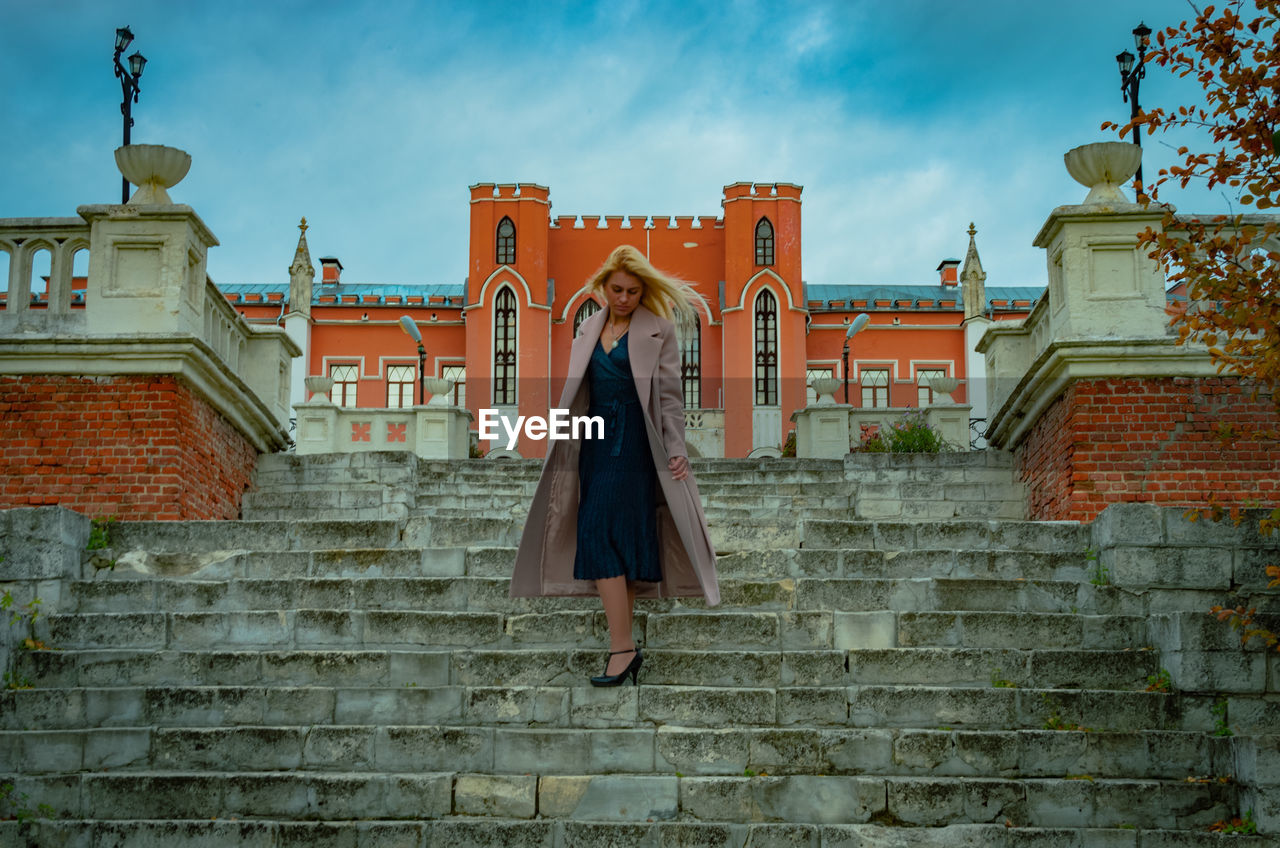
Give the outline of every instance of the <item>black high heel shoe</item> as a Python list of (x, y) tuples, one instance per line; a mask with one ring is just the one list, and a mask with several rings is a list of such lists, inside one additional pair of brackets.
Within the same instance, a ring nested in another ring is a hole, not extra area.
[[(609, 657), (634, 651), (635, 655), (629, 664), (617, 675), (602, 674), (589, 679), (592, 685), (598, 687), (609, 687), (621, 685), (629, 675), (633, 685), (638, 686), (637, 676), (643, 662), (643, 656), (638, 646), (632, 649), (621, 651), (610, 652)], [(608, 665), (608, 660), (606, 660), (606, 673)]]

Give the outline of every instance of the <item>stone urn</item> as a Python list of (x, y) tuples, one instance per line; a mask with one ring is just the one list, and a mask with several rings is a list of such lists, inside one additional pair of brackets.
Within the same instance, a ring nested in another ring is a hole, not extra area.
[(941, 404), (950, 404), (954, 402), (950, 395), (957, 389), (960, 383), (960, 379), (953, 377), (933, 377), (927, 381), (929, 388), (934, 392), (934, 405)]
[(308, 400), (313, 401), (332, 403), (329, 396), (333, 383), (333, 379), (327, 376), (313, 375), (304, 378), (305, 387), (309, 393)]
[(842, 381), (831, 377), (825, 378), (814, 378), (811, 383), (817, 397), (816, 404), (823, 406), (832, 405), (836, 404), (835, 395), (842, 385)]
[(1131, 180), (1141, 164), (1142, 150), (1137, 145), (1127, 142), (1100, 142), (1080, 146), (1070, 150), (1063, 156), (1067, 170), (1075, 180), (1090, 189), (1084, 201), (1084, 205), (1129, 204), (1120, 187)]
[(173, 204), (166, 190), (179, 183), (188, 173), (192, 161), (190, 155), (182, 150), (162, 145), (132, 144), (116, 148), (115, 153), (116, 163), (122, 175), (132, 184), (136, 185), (137, 189), (128, 201), (128, 205)]
[(424, 390), (431, 396), (426, 406), (449, 406), (451, 399), (451, 391), (455, 381), (437, 377), (428, 377), (423, 380)]

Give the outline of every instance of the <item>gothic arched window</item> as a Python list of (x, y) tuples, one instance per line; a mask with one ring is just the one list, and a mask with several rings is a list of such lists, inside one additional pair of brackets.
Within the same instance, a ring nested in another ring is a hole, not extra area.
[(756, 404), (762, 406), (774, 406), (778, 404), (778, 352), (777, 301), (771, 292), (766, 289), (760, 292), (755, 301), (755, 346), (755, 388)]
[(681, 380), (685, 408), (694, 409), (701, 407), (700, 342), (700, 318), (695, 314), (693, 332), (681, 342)]
[(582, 323), (588, 318), (600, 310), (601, 308), (600, 304), (592, 298), (588, 298), (582, 304), (575, 314), (573, 328), (573, 335), (576, 337)]
[(494, 347), (493, 366), (494, 380), (493, 401), (494, 405), (514, 405), (516, 401), (516, 355), (517, 323), (516, 298), (511, 289), (504, 286), (495, 296), (494, 329)]
[(514, 264), (515, 258), (515, 246), (516, 230), (513, 223), (509, 217), (504, 217), (498, 224), (496, 235), (496, 263), (500, 265), (507, 264)]
[(755, 265), (770, 266), (774, 264), (774, 229), (768, 218), (761, 218), (755, 229)]

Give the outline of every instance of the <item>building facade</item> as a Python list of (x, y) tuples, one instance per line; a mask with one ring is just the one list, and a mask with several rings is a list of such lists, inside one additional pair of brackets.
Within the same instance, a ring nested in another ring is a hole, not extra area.
[[(294, 401), (304, 400), (302, 376), (321, 375), (333, 378), (332, 400), (343, 406), (400, 407), (418, 402), (421, 374), (454, 380), (453, 400), (473, 412), (492, 407), (505, 417), (543, 415), (559, 401), (573, 336), (582, 320), (601, 306), (580, 288), (616, 246), (629, 243), (644, 252), (655, 266), (692, 284), (703, 297), (696, 329), (683, 340), (682, 377), (691, 452), (706, 456), (741, 457), (779, 452), (791, 428), (791, 414), (814, 400), (810, 380), (821, 375), (846, 380), (851, 405), (899, 410), (933, 402), (928, 380), (935, 375), (961, 379), (954, 401), (972, 404), (981, 419), (981, 369), (973, 344), (989, 321), (1025, 317), (1044, 287), (987, 287), (971, 229), (966, 260), (942, 260), (931, 283), (905, 286), (805, 283), (802, 272), (801, 186), (785, 183), (741, 183), (723, 187), (721, 216), (604, 215), (552, 216), (549, 188), (534, 184), (477, 184), (470, 188), (470, 231), (466, 280), (459, 284), (397, 285), (346, 282), (338, 258), (322, 257), (320, 281), (315, 281), (304, 221), (288, 284), (221, 284), (228, 301), (249, 320), (281, 324), (305, 352), (294, 368)], [(844, 353), (848, 327), (855, 315), (866, 312), (871, 322), (850, 341), (847, 374)], [(399, 326), (405, 315), (421, 330), (425, 351), (421, 369), (416, 345)], [(522, 456), (540, 456), (546, 443), (524, 439), (516, 449)]]

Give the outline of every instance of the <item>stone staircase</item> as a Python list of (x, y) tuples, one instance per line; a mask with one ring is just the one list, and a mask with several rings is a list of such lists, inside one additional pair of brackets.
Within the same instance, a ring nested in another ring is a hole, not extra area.
[[(2, 577), (20, 604), (38, 593), (46, 603), (34, 632), (53, 649), (15, 652), (15, 673), (33, 686), (0, 694), (0, 783), (14, 783), (10, 806), (47, 804), (60, 820), (0, 823), (0, 845), (515, 846), (1102, 846), (1276, 845), (1275, 837), (1211, 835), (1211, 824), (1250, 811), (1263, 830), (1280, 827), (1280, 662), (1259, 650), (1241, 651), (1231, 633), (1203, 612), (1212, 603), (1240, 599), (1280, 610), (1261, 584), (1261, 560), (1278, 555), (1275, 542), (1242, 529), (1186, 524), (1176, 512), (1135, 505), (1112, 508), (1092, 525), (961, 518), (905, 521), (945, 487), (1000, 503), (997, 456), (935, 470), (934, 492), (910, 488), (917, 465), (877, 456), (888, 478), (840, 494), (846, 463), (696, 463), (718, 549), (723, 603), (642, 601), (635, 629), (646, 655), (640, 686), (594, 690), (586, 680), (602, 668), (606, 628), (596, 600), (506, 597), (520, 516), (538, 470), (534, 462), (415, 465), (392, 453), (365, 457), (267, 458), (243, 522), (118, 522), (107, 550), (84, 556), (88, 520), (59, 508), (0, 512)], [(868, 485), (898, 486), (898, 517), (865, 520)], [(339, 518), (325, 510), (378, 510), (377, 516)], [(322, 520), (281, 496), (289, 486)], [(1166, 671), (1170, 691), (1146, 691)]]

